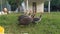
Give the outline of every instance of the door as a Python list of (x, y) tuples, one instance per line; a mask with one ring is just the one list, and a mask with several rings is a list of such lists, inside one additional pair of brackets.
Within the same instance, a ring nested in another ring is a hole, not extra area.
[(36, 4), (36, 2), (33, 2), (33, 7), (32, 5), (33, 13), (36, 13), (37, 9)]

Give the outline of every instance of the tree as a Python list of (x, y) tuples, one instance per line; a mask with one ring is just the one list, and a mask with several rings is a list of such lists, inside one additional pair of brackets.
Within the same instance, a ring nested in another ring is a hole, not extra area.
[(12, 7), (14, 7), (14, 6), (18, 8), (19, 12), (20, 10), (21, 3), (25, 0), (7, 0)]
[[(51, 0), (51, 10), (55, 11), (60, 10), (60, 0)], [(48, 7), (48, 2), (45, 2), (45, 7)]]
[(57, 11), (58, 10), (60, 10), (60, 0), (52, 0), (51, 3), (52, 11), (53, 9)]
[(18, 11), (20, 11), (20, 9), (21, 3), (25, 0), (15, 0), (18, 8)]

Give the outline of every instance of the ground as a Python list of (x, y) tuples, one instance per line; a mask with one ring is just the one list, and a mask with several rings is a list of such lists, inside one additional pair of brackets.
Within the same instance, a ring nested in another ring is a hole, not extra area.
[(23, 26), (23, 27), (18, 25), (18, 21), (17, 20), (19, 15), (22, 15), (18, 13), (19, 14), (15, 13), (6, 15), (0, 15), (0, 26), (4, 27), (5, 29), (5, 34), (24, 34), (24, 33), (28, 34), (26, 33), (31, 34), (60, 34), (60, 12), (52, 12), (49, 14), (50, 13), (45, 13), (43, 14), (41, 22), (39, 22), (39, 23), (35, 25), (31, 24), (27, 26)]

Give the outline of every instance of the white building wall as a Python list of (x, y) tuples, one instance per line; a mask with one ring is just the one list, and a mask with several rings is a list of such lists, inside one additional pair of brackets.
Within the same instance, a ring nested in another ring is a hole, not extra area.
[[(33, 11), (32, 7), (32, 3), (35, 2), (36, 2), (37, 10), (37, 12), (44, 12), (44, 0), (28, 0), (28, 8), (29, 10), (27, 11), (32, 10)], [(25, 1), (25, 7), (27, 7), (26, 4), (27, 6), (26, 1), (26, 0)], [(25, 9), (26, 11), (26, 8)]]
[[(37, 5), (37, 12), (44, 12), (44, 3), (40, 3), (42, 4)], [(32, 6), (29, 6), (29, 10), (32, 10)]]
[(44, 3), (40, 3), (42, 4), (37, 5), (37, 12), (44, 12)]

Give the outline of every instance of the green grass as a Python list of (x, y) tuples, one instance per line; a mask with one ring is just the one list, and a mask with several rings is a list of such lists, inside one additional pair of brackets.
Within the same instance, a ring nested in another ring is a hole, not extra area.
[(46, 13), (44, 13), (42, 17), (42, 21), (35, 25), (31, 24), (27, 26), (25, 26), (23, 27), (18, 25), (18, 20), (17, 22), (18, 16), (21, 14), (14, 14), (16, 13), (12, 14), (4, 15), (0, 15), (0, 26), (3, 26), (5, 29), (5, 33), (8, 34), (19, 34), (23, 33), (34, 34), (60, 34), (60, 12), (51, 12), (50, 14)]

